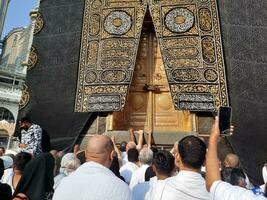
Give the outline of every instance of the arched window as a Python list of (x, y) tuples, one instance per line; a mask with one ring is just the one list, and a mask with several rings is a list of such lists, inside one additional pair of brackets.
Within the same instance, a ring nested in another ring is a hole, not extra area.
[(0, 107), (0, 121), (4, 120), (10, 123), (14, 123), (15, 121), (15, 119), (12, 113), (7, 109), (3, 107)]

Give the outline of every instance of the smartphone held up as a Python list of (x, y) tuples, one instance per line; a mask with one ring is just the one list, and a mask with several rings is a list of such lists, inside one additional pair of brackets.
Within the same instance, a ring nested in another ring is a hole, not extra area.
[(231, 127), (232, 121), (232, 108), (230, 107), (225, 107), (221, 106), (220, 108), (219, 106), (219, 114), (218, 112), (219, 120), (219, 127), (221, 136), (228, 136), (232, 135), (232, 131)]

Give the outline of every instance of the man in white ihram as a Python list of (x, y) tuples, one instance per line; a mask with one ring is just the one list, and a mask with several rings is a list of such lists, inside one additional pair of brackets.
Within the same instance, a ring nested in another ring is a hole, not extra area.
[(169, 178), (163, 190), (161, 200), (210, 200), (210, 196), (207, 190), (206, 191), (206, 186), (204, 178), (200, 174), (202, 166), (205, 160), (206, 150), (206, 146), (204, 142), (200, 139), (194, 136), (188, 136), (180, 140), (178, 146), (178, 151), (175, 155), (175, 163), (179, 170), (179, 172), (176, 176)]
[(131, 192), (126, 183), (125, 183), (118, 178), (109, 170), (113, 157), (114, 153), (113, 144), (111, 140), (108, 136), (100, 135), (95, 135), (89, 140), (86, 151), (86, 156), (87, 162), (82, 165), (74, 172), (67, 177), (62, 180), (62, 181), (56, 190), (52, 200), (97, 200), (101, 199), (118, 200), (124, 199), (125, 200), (132, 200), (132, 196)]
[(207, 188), (210, 192), (211, 198), (211, 200), (267, 200), (267, 198), (260, 196), (255, 195), (251, 190), (248, 190), (244, 188), (236, 186), (234, 186), (221, 180), (221, 176), (220, 174), (218, 162), (217, 147), (219, 141), (220, 135), (219, 124), (219, 120), (217, 116), (211, 130), (211, 134), (209, 140), (209, 147), (206, 158), (206, 167), (207, 171), (206, 176), (206, 184)]
[(153, 153), (151, 149), (149, 148), (144, 148), (140, 151), (139, 156), (139, 160), (142, 166), (133, 172), (131, 180), (129, 185), (130, 189), (133, 189), (136, 185), (140, 183), (144, 183), (145, 181), (145, 173), (147, 169), (152, 163), (153, 157)]

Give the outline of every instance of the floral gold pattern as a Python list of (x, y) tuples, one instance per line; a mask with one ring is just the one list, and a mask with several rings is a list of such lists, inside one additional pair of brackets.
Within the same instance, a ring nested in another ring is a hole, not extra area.
[(19, 104), (19, 110), (20, 110), (26, 107), (29, 102), (30, 98), (30, 95), (28, 90), (28, 86), (25, 84), (23, 84), (22, 89), (22, 93), (21, 98)]
[(33, 30), (34, 35), (35, 35), (41, 32), (44, 26), (44, 20), (43, 15), (39, 12), (37, 12), (37, 14), (35, 22), (34, 31)]
[(38, 61), (38, 57), (37, 50), (34, 46), (31, 46), (31, 49), (29, 55), (27, 67), (27, 70), (30, 70), (35, 67)]

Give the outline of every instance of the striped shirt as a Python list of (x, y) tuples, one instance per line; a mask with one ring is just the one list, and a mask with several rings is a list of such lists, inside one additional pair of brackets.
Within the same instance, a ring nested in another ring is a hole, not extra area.
[(42, 140), (42, 129), (39, 125), (33, 124), (32, 124), (30, 128), (27, 131), (23, 130), (21, 132), (21, 142), (22, 144), (26, 144), (28, 146), (25, 148), (21, 148), (21, 151), (30, 153), (36, 155), (42, 153), (42, 148), (41, 144)]

